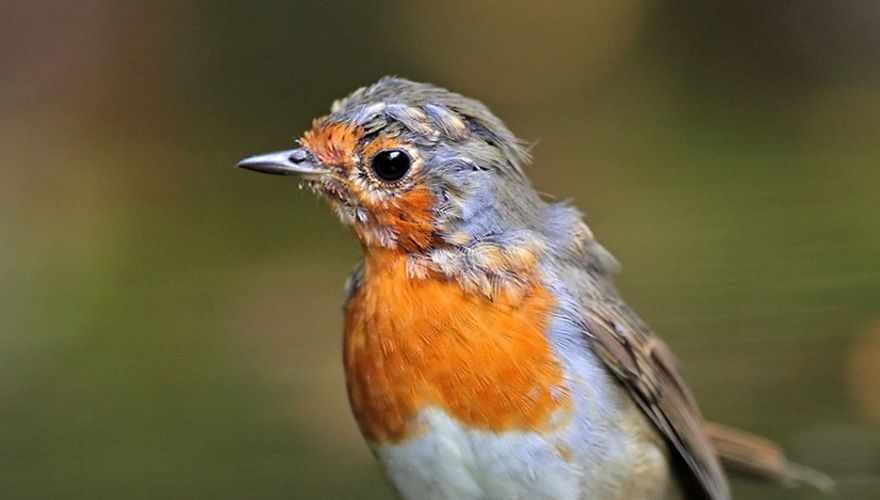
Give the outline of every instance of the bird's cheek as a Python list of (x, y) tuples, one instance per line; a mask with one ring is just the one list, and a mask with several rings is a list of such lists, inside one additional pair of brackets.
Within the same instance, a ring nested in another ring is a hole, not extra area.
[(323, 194), (329, 198), (332, 202), (343, 203), (349, 201), (350, 195), (349, 191), (343, 183), (335, 179), (328, 178), (321, 181), (321, 186)]
[(434, 229), (434, 219), (433, 214), (434, 198), (424, 186), (419, 186), (410, 190), (405, 194), (385, 203), (379, 204), (372, 213), (377, 224), (386, 228), (394, 234), (399, 248), (408, 252), (424, 251), (431, 246)]

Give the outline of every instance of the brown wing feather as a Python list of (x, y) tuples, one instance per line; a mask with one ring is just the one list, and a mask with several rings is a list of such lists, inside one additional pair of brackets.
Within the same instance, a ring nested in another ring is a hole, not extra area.
[(595, 351), (613, 373), (620, 379), (643, 410), (669, 441), (700, 485), (705, 497), (712, 500), (730, 500), (730, 491), (717, 455), (705, 430), (701, 414), (694, 398), (684, 381), (677, 362), (670, 349), (624, 304), (613, 297), (589, 303), (585, 316), (585, 332), (592, 340)]

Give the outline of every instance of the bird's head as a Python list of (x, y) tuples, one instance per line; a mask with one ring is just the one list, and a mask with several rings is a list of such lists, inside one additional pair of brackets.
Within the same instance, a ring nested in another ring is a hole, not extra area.
[(548, 242), (543, 226), (554, 225), (553, 219), (574, 219), (587, 232), (575, 210), (562, 207), (550, 213), (521, 170), (529, 155), (523, 145), (482, 103), (437, 87), (398, 78), (384, 78), (372, 86), (361, 88), (333, 105), (330, 114), (314, 121), (312, 127), (298, 141), (300, 148), (247, 158), (238, 166), (261, 172), (291, 176), (329, 202), (343, 223), (350, 225), (367, 253), (377, 250), (388, 250), (405, 254), (417, 270), (439, 270), (488, 288), (504, 274), (515, 274), (519, 268), (532, 266)]

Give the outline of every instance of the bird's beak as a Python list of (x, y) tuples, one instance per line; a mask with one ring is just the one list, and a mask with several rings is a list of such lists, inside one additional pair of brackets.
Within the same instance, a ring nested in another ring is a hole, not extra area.
[(327, 174), (326, 170), (315, 166), (311, 160), (311, 155), (300, 147), (299, 149), (276, 152), (249, 157), (238, 163), (238, 167), (263, 173), (276, 175), (295, 176), (305, 179), (314, 179)]

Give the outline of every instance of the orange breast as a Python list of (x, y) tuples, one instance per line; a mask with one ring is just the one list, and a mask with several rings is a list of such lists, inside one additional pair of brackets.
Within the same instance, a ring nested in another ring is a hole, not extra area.
[(545, 429), (553, 425), (551, 418), (558, 410), (569, 410), (571, 403), (563, 384), (563, 376), (543, 334), (554, 300), (547, 291), (536, 285), (523, 297), (489, 299), (462, 291), (456, 284), (440, 279), (415, 280), (405, 275), (405, 257), (390, 251), (374, 250), (368, 255), (363, 284), (347, 306), (344, 345), (344, 360), (349, 394), (354, 414), (365, 437), (372, 442), (398, 442), (419, 432), (412, 419), (423, 407), (434, 406), (472, 428), (495, 431)]

